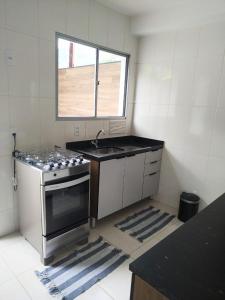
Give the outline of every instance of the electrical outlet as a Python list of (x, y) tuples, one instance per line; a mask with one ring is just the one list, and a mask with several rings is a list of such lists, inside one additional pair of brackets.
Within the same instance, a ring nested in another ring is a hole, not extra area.
[(79, 126), (75, 126), (74, 129), (74, 136), (79, 136), (80, 134), (80, 127)]

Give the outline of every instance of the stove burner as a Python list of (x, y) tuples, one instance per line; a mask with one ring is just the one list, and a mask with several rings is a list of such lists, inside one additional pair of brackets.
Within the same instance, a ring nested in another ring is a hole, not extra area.
[(46, 151), (30, 153), (24, 152), (17, 152), (16, 158), (41, 170), (46, 171), (50, 171), (68, 168), (70, 167), (74, 167), (80, 164), (85, 163), (88, 161), (84, 160), (81, 154), (72, 151), (66, 150), (58, 150), (56, 151)]

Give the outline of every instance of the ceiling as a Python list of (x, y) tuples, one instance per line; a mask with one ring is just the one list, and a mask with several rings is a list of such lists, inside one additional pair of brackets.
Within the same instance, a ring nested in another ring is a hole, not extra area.
[(149, 13), (166, 9), (178, 8), (179, 7), (183, 8), (186, 7), (195, 6), (196, 4), (201, 5), (203, 10), (205, 6), (213, 6), (219, 10), (220, 8), (224, 8), (225, 4), (225, 0), (97, 0), (98, 2), (119, 12), (131, 16), (135, 16)]

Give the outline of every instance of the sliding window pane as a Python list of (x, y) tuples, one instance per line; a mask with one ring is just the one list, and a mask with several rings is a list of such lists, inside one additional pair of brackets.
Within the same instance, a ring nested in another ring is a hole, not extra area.
[(125, 88), (126, 66), (126, 57), (105, 51), (99, 50), (99, 55), (98, 84), (97, 112), (97, 117), (118, 116), (123, 116), (124, 112), (124, 96)]
[(58, 38), (58, 117), (91, 117), (95, 116), (95, 82), (96, 60), (96, 48), (95, 48), (61, 38)]

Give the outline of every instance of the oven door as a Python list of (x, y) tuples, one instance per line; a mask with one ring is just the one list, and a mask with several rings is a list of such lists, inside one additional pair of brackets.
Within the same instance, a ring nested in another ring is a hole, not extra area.
[(88, 222), (89, 214), (89, 191), (90, 175), (86, 173), (86, 175), (81, 175), (71, 176), (67, 178), (62, 179), (56, 183), (49, 183), (43, 187), (43, 235), (52, 238)]

